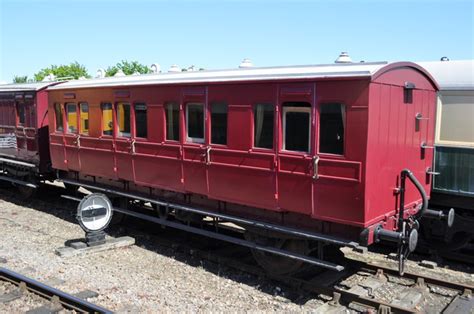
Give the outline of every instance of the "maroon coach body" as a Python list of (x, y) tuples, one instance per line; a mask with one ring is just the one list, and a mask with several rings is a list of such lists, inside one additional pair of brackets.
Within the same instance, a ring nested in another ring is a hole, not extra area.
[[(437, 84), (426, 71), (415, 63), (401, 62), (397, 63), (358, 63), (266, 68), (244, 68), (231, 70), (164, 73), (70, 81), (49, 88), (50, 149), (53, 168), (58, 169), (61, 178), (70, 184), (103, 187), (115, 192), (113, 197), (141, 195), (175, 204), (296, 229), (303, 233), (316, 233), (322, 236), (335, 237), (368, 245), (375, 241), (388, 239), (396, 242), (405, 237), (416, 245), (416, 236), (407, 233), (408, 229), (417, 229), (416, 218), (425, 208), (431, 181)], [(174, 209), (176, 219), (189, 222), (199, 216)], [(254, 235), (263, 235), (253, 228), (244, 228)], [(406, 179), (418, 184), (405, 183)]]

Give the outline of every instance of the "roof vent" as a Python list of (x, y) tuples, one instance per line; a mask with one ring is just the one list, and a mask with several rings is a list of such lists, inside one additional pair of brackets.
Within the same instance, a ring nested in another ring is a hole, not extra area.
[(449, 61), (450, 60), (447, 56), (443, 56), (440, 60), (441, 61)]
[(335, 61), (335, 63), (352, 63), (352, 61), (347, 52), (341, 52), (339, 56)]
[(54, 81), (56, 77), (55, 76), (53, 73), (50, 73), (50, 74), (44, 77), (42, 81), (43, 81), (43, 82)]
[(169, 72), (174, 73), (181, 72), (181, 69), (177, 66), (179, 65), (173, 64), (175, 65), (172, 65), (168, 71)]
[(96, 73), (96, 78), (104, 78), (106, 74), (106, 72), (103, 68), (99, 68)]
[(120, 77), (125, 76), (125, 74), (120, 68), (114, 76), (115, 77)]
[(249, 68), (253, 67), (253, 64), (250, 59), (246, 58), (245, 59), (244, 58), (239, 66), (239, 68)]
[(152, 63), (150, 67), (151, 73), (160, 73), (161, 71), (161, 66), (157, 63)]

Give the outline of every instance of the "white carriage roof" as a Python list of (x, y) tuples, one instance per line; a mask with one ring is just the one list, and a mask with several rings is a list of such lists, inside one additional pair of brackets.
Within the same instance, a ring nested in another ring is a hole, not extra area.
[(38, 91), (45, 88), (49, 86), (50, 85), (58, 83), (56, 82), (37, 82), (33, 83), (16, 83), (0, 85), (0, 92), (12, 92), (19, 91), (17, 92), (26, 91)]
[(420, 62), (416, 62), (430, 73), (438, 83), (441, 90), (470, 90), (474, 89), (474, 60), (455, 60), (451, 61), (442, 61)]
[(272, 67), (258, 67), (221, 70), (189, 71), (174, 73), (165, 73), (99, 78), (83, 80), (75, 80), (49, 87), (48, 90), (56, 90), (76, 88), (108, 87), (167, 84), (186, 83), (201, 83), (224, 82), (247, 81), (257, 81), (281, 79), (301, 79), (324, 78), (349, 77), (370, 77), (379, 70), (389, 64), (386, 62), (378, 62), (370, 63), (365, 63), (331, 64), (317, 65)]

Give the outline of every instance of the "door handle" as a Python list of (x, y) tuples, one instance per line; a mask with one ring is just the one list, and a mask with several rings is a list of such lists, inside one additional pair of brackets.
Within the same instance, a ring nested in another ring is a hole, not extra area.
[(422, 149), (433, 149), (436, 147), (432, 146), (427, 145), (427, 143), (423, 141), (420, 146)]
[(319, 156), (313, 156), (313, 160), (312, 158), (313, 164), (313, 174), (312, 178), (314, 179), (318, 179), (319, 175), (318, 177), (318, 168), (319, 160), (320, 160)]
[(131, 140), (130, 145), (130, 150), (132, 154), (135, 154), (136, 150), (135, 145), (135, 140), (133, 140), (135, 139)]
[(211, 148), (209, 145), (206, 150), (206, 165), (210, 165), (210, 158)]
[(80, 136), (79, 134), (76, 138), (76, 140), (72, 143), (75, 144), (78, 148), (80, 145)]
[(416, 120), (429, 120), (429, 118), (423, 118), (423, 117), (422, 113), (420, 113), (418, 112), (415, 116)]
[(430, 167), (429, 166), (426, 170), (426, 174), (434, 176), (442, 174), (440, 172), (432, 171), (434, 170)]

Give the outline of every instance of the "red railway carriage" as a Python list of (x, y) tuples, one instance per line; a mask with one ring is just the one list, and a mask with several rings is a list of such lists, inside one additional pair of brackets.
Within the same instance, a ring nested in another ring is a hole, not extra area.
[[(49, 88), (50, 149), (53, 167), (61, 171), (61, 177), (66, 183), (107, 188), (103, 191), (130, 196), (147, 195), (146, 200), (159, 200), (176, 204), (175, 218), (188, 221), (197, 215), (185, 215), (183, 207), (205, 209), (207, 213), (219, 213), (298, 230), (305, 234), (315, 234), (326, 239), (336, 237), (350, 241), (359, 240), (367, 246), (380, 238), (403, 239), (401, 224), (408, 222), (426, 203), (423, 189), (429, 192), (433, 142), (437, 84), (428, 73), (415, 63), (368, 63), (266, 68), (247, 68), (234, 70), (169, 73), (72, 81)], [(419, 184), (404, 186), (405, 175)], [(247, 229), (256, 234), (254, 227)]]
[[(51, 178), (54, 178), (49, 157), (49, 142), (48, 119), (47, 115), (48, 103), (46, 87), (56, 83), (48, 82), (39, 83), (13, 84), (0, 85), (0, 164), (2, 172), (0, 179), (10, 181), (20, 185), (33, 187), (40, 176), (51, 174)], [(24, 188), (24, 193), (30, 190)]]

